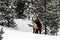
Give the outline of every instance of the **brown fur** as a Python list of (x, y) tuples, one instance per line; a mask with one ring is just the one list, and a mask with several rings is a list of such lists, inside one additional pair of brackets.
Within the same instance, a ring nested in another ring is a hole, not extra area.
[[(34, 23), (38, 21), (38, 19), (36, 19), (35, 22), (32, 22), (33, 26), (32, 24), (33, 29), (33, 33), (38, 33), (39, 30), (40, 33), (41, 35), (41, 27), (43, 26), (39, 26), (39, 28), (36, 23)], [(41, 25), (42, 25), (42, 24), (41, 23)]]

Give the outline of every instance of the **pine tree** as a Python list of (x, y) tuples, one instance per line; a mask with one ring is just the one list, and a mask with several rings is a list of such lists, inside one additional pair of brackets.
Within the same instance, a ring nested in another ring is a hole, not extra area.
[[(57, 32), (56, 31), (58, 30), (59, 26), (58, 26), (58, 23), (59, 21), (58, 21), (59, 20), (59, 17), (58, 17), (57, 12), (58, 12), (57, 5), (56, 4), (57, 4), (55, 0), (54, 1), (55, 3), (54, 4), (51, 4), (52, 1), (49, 4), (47, 0), (44, 1), (44, 3), (46, 2), (47, 4), (44, 4), (45, 12), (44, 13), (45, 13), (45, 17), (44, 17), (44, 20), (45, 22), (44, 23), (45, 23), (45, 34), (47, 34), (47, 31), (46, 31), (47, 29), (46, 28), (47, 26), (52, 27), (56, 29), (55, 33), (56, 32), (57, 35)], [(51, 9), (51, 10), (48, 10), (48, 9)], [(54, 6), (52, 7), (52, 5)], [(50, 22), (52, 22), (51, 24)], [(50, 29), (51, 31), (52, 29)], [(54, 4), (55, 4), (55, 5)], [(46, 6), (47, 5), (47, 6)], [(49, 8), (50, 7), (50, 8)], [(48, 9), (47, 8), (48, 8)]]
[(4, 13), (4, 18), (6, 21), (6, 25), (9, 27), (15, 27), (16, 25), (15, 26), (16, 23), (14, 21), (14, 13), (12, 9), (11, 8), (7, 8), (7, 9)]
[(33, 14), (33, 0), (27, 1), (29, 0), (26, 0), (25, 4), (25, 8), (26, 8), (24, 12), (24, 13), (29, 20), (30, 20), (30, 19)]
[(1, 36), (4, 34), (3, 29), (2, 27), (0, 30), (0, 40), (2, 40), (3, 37)]
[(4, 7), (3, 6), (4, 9), (2, 11), (2, 15), (4, 18), (5, 21), (6, 19), (6, 24), (5, 22), (6, 26), (11, 27), (15, 27), (16, 26), (14, 20), (14, 11), (13, 10), (15, 9), (9, 8), (9, 4), (8, 0), (5, 1), (4, 2), (4, 3), (8, 2), (6, 6), (6, 3)]
[(20, 17), (25, 16), (23, 13), (25, 9), (24, 7), (25, 5), (25, 1), (19, 0), (18, 0), (16, 4), (17, 8), (16, 6), (16, 10), (18, 18), (22, 18)]
[[(51, 27), (53, 27), (55, 32), (55, 34), (56, 36), (59, 28), (59, 17), (58, 13), (59, 15), (58, 10), (58, 5), (57, 7), (59, 0), (55, 0), (54, 2), (55, 4), (53, 9), (52, 7), (53, 11), (53, 16), (55, 17), (52, 17), (53, 19), (52, 23), (51, 22)], [(52, 24), (53, 23), (53, 25)]]

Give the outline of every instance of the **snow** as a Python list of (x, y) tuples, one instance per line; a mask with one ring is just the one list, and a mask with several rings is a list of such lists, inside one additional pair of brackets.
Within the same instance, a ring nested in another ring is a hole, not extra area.
[(10, 32), (6, 34), (4, 35), (6, 35), (3, 40), (59, 40), (59, 38), (57, 37), (52, 36), (48, 36), (37, 34), (39, 35), (31, 33), (19, 32), (15, 32), (17, 31), (13, 32), (12, 30), (12, 33)]
[(33, 28), (32, 30), (32, 27), (29, 27), (28, 24), (31, 24), (32, 21), (31, 21), (24, 19), (25, 20), (21, 19), (15, 19), (15, 21), (17, 25), (17, 26), (19, 29), (19, 31), (28, 32), (32, 32)]
[[(26, 24), (31, 24), (31, 21), (27, 20), (19, 19), (15, 19), (16, 24), (17, 22), (17, 27), (20, 29), (16, 30), (15, 29), (6, 27), (0, 26), (1, 29), (3, 27), (3, 29), (5, 33), (3, 35), (3, 40), (60, 40), (60, 36), (55, 36), (49, 35), (37, 34), (32, 33), (32, 27), (30, 27)], [(26, 29), (25, 27), (26, 25)], [(29, 31), (29, 32), (28, 33), (28, 31)]]
[(60, 30), (59, 28), (58, 36), (60, 36)]

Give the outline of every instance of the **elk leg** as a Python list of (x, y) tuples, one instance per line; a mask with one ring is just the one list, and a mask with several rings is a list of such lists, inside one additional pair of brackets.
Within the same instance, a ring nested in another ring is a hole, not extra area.
[(38, 33), (38, 30), (35, 30), (35, 33)]
[(33, 33), (35, 33), (35, 29), (33, 27)]
[(39, 31), (41, 35), (41, 28)]

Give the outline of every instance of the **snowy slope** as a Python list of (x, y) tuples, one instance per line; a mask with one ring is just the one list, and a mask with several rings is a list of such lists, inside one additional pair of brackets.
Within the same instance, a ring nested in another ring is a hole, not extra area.
[(4, 30), (5, 32), (3, 36), (4, 36), (3, 40), (60, 40), (60, 36), (51, 36), (45, 35), (35, 34), (27, 32), (22, 32), (15, 30), (14, 30), (10, 28), (4, 28)]
[(32, 23), (30, 22), (33, 22), (25, 19), (15, 19), (15, 21), (17, 25), (17, 26), (19, 29), (19, 31), (28, 32), (32, 32), (33, 28), (32, 30), (32, 27), (30, 27), (27, 25)]
[[(19, 30), (14, 30), (16, 29), (11, 28), (0, 26), (0, 28), (3, 27), (3, 29), (5, 33), (3, 35), (4, 39), (3, 37), (3, 40), (60, 40), (60, 36), (53, 36), (47, 35), (37, 34), (33, 34), (32, 31), (32, 27), (30, 27), (26, 24), (31, 24), (31, 21), (19, 19), (15, 19), (16, 24), (17, 22), (17, 28), (18, 26)], [(25, 28), (25, 26), (26, 26), (26, 27)], [(29, 32), (28, 33), (28, 31), (29, 31)]]
[[(13, 28), (3, 27), (5, 34), (4, 32), (3, 38), (4, 36), (3, 40), (60, 40), (60, 36), (51, 36), (38, 34), (34, 34), (29, 32), (21, 32), (17, 30), (11, 29)], [(0, 27), (2, 27), (1, 25)]]

